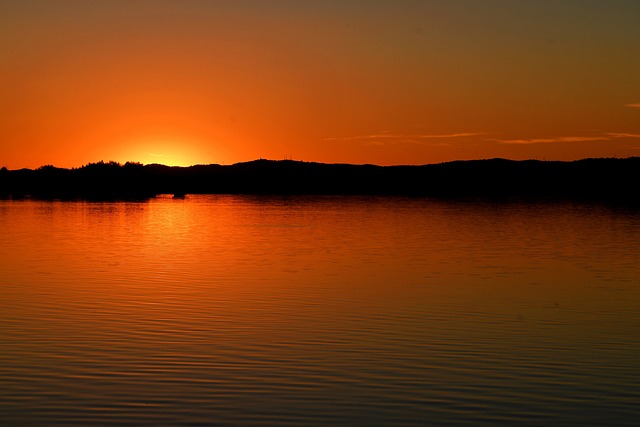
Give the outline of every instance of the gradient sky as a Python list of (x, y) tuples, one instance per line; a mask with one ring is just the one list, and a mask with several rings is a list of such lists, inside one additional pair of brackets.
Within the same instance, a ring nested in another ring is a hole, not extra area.
[(587, 157), (640, 156), (640, 0), (554, 0), (340, 1), (72, 0), (0, 0), (0, 165), (12, 169), (50, 164), (69, 168), (101, 160), (184, 165), (200, 163), (228, 164), (260, 158), (379, 164), (424, 164), (460, 159), (493, 158), (567, 160)]

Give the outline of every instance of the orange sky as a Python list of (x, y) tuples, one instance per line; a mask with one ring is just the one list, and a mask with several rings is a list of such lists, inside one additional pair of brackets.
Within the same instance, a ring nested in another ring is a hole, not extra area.
[(260, 158), (379, 164), (424, 164), (451, 160), (502, 157), (570, 160), (583, 157), (640, 156), (640, 2), (635, 0), (598, 1), (594, 0), (378, 1), (296, 1), (115, 0), (96, 2), (80, 0), (18, 0), (0, 2), (0, 165), (11, 169), (49, 164), (68, 168), (100, 160), (133, 161), (182, 165), (201, 163), (232, 163)]

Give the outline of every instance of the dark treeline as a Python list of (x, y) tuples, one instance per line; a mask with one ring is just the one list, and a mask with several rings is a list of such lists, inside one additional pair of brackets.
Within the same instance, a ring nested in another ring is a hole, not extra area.
[(0, 197), (9, 198), (31, 197), (53, 199), (145, 199), (161, 194), (299, 194), (372, 195), (403, 195), (436, 197), (529, 198), (582, 199), (640, 202), (640, 157), (623, 159), (590, 159), (568, 162), (546, 161), (513, 161), (501, 159), (461, 161), (419, 166), (391, 166), (328, 164), (285, 160), (279, 161), (259, 160), (231, 165), (199, 165), (188, 167), (173, 167), (132, 163), (99, 162), (72, 169), (44, 166), (37, 169), (0, 170)]

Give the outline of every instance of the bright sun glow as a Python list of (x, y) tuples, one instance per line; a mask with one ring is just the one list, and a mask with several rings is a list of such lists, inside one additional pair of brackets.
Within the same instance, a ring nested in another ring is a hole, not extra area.
[(184, 139), (156, 138), (148, 138), (129, 141), (117, 156), (122, 162), (131, 161), (139, 162), (145, 164), (151, 164), (155, 163), (170, 166), (190, 166), (198, 164), (202, 164), (213, 163), (210, 153), (201, 150), (196, 142)]

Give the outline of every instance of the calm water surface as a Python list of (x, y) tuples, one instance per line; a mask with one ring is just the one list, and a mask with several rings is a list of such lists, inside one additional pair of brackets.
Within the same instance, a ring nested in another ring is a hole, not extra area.
[(640, 212), (576, 204), (454, 203), (398, 198), (378, 198), (189, 196), (184, 201), (161, 197), (144, 203), (0, 201), (0, 424), (9, 426), (60, 425), (212, 426), (217, 425), (520, 425), (637, 425), (640, 415)]

